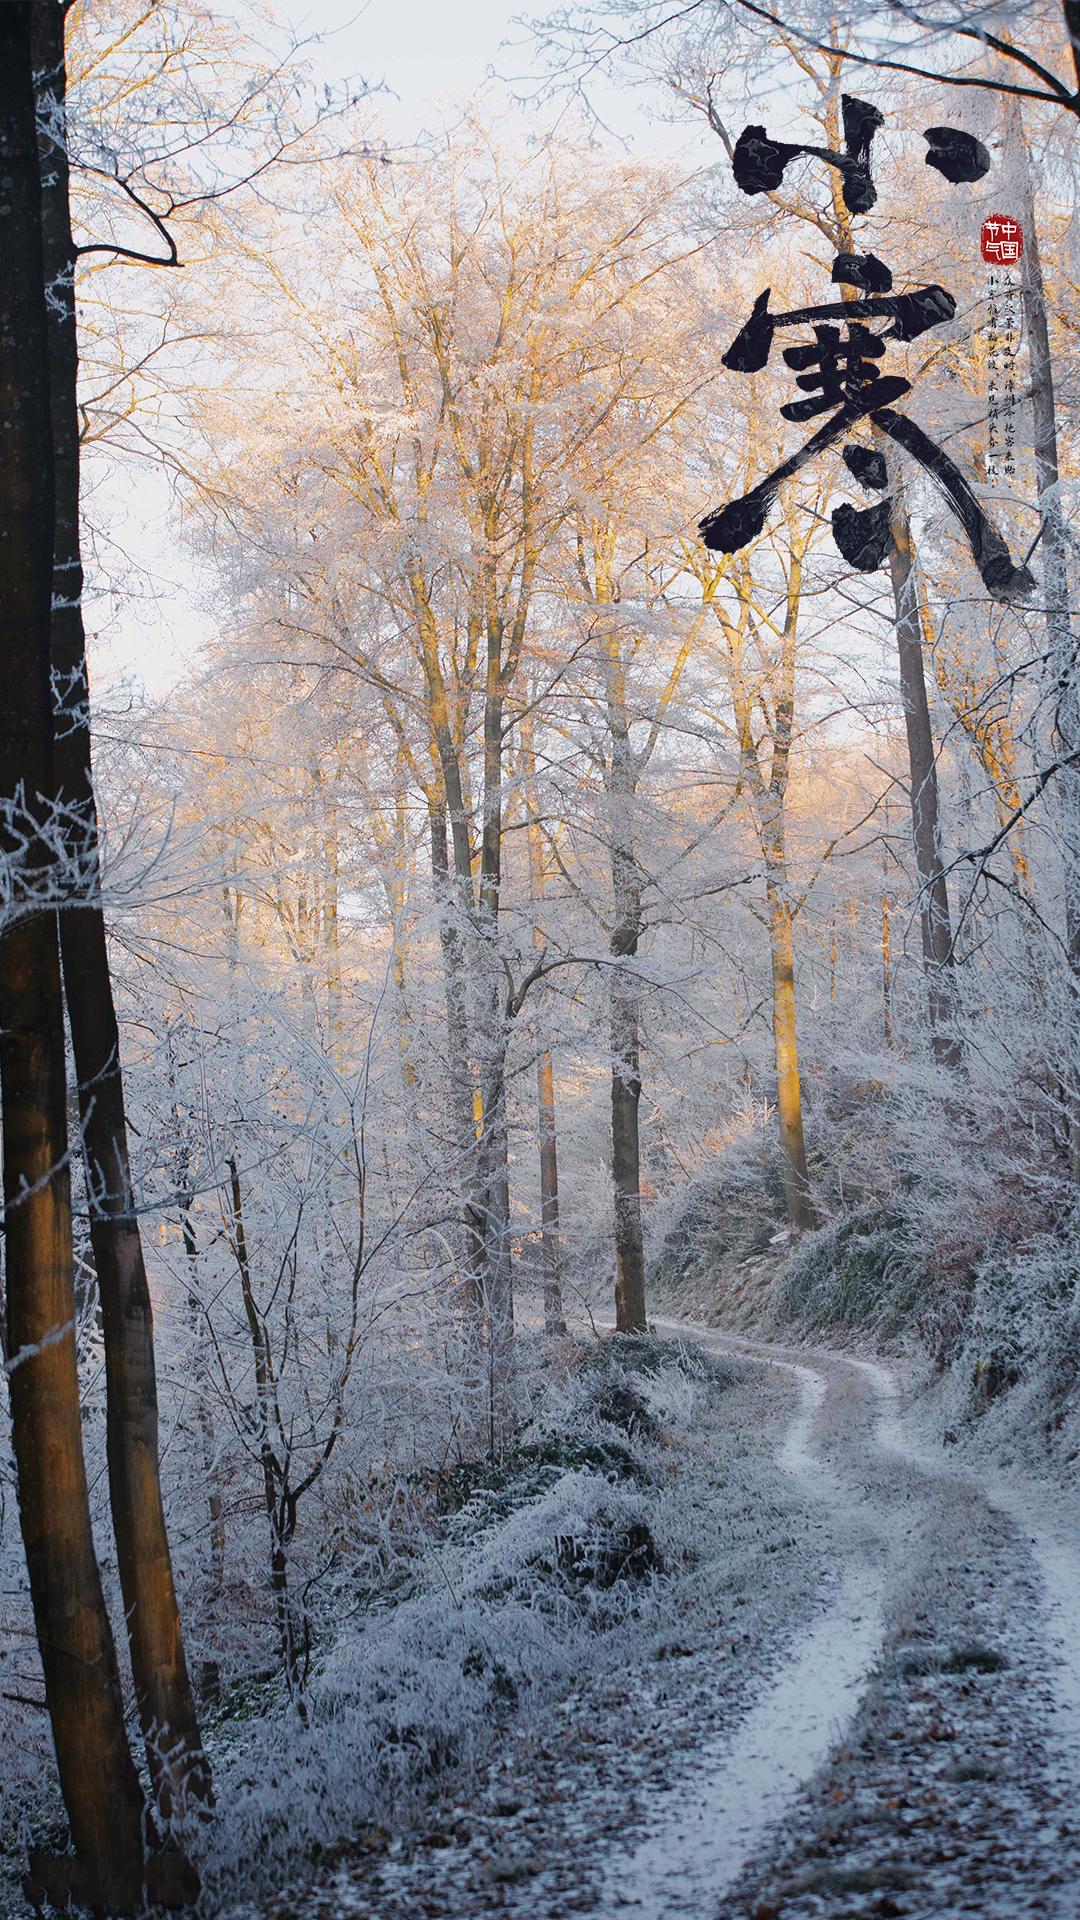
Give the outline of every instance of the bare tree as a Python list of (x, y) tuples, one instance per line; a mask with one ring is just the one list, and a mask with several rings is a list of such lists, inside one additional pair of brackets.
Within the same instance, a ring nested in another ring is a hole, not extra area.
[[(557, 1133), (552, 1049), (542, 1042), (537, 1048), (537, 1126), (538, 1132), (545, 1329), (552, 1334), (564, 1333), (561, 1275)], [(545, 894), (546, 866), (531, 710), (524, 710), (519, 725), (531, 905), (534, 913), (533, 942), (541, 962), (547, 949), (547, 938), (540, 918)]]
[[(1062, 498), (1062, 465), (1059, 450), (1058, 409), (1050, 344), (1048, 304), (1042, 266), (1031, 152), (1018, 100), (1012, 99), (1006, 111), (1006, 125), (1019, 157), (1020, 212), (1025, 236), (1021, 260), (1021, 287), (1030, 376), (1036, 486), (1040, 525), (1040, 556), (1054, 755), (1060, 767), (1058, 797), (1064, 883), (1066, 944), (1072, 1004), (1070, 1022), (1071, 1057), (1067, 1067), (1067, 1123), (1069, 1162), (1074, 1180), (1080, 1181), (1080, 674), (1069, 573), (1070, 536)], [(1080, 8), (1066, 0), (1065, 13), (1080, 78)]]
[(2, 1095), (7, 1302), (7, 1350), (21, 1523), (59, 1775), (77, 1854), (68, 1888), (98, 1907), (129, 1914), (142, 1902), (145, 1877), (142, 1795), (127, 1742), (117, 1662), (93, 1545), (80, 1416), (65, 1084), (64, 1039), (57, 924), (57, 866), (49, 821), (53, 792), (52, 719), (49, 676), (55, 506), (45, 283), (33, 69), (33, 6), (20, 2), (0, 9), (0, 177), (8, 267), (0, 287), (0, 408), (6, 424), (5, 455), (0, 467), (0, 556), (7, 690), (0, 720), (0, 797), (6, 901), (0, 949), (0, 1091)]
[[(755, 579), (755, 556), (762, 574), (765, 570), (756, 551), (713, 565), (699, 552), (687, 552), (687, 566), (701, 584), (703, 609), (713, 615), (722, 633), (722, 672), (729, 693), (738, 764), (738, 790), (749, 803), (764, 868), (772, 988), (771, 999), (782, 1172), (789, 1226), (797, 1233), (815, 1224), (808, 1180), (798, 1043), (795, 963), (795, 924), (802, 902), (792, 882), (788, 846), (788, 792), (796, 730), (798, 643), (805, 563), (820, 516), (820, 492), (812, 507), (790, 497), (785, 503), (783, 529), (774, 543), (762, 541), (763, 552), (775, 543), (780, 574), (780, 615), (770, 613), (766, 583)], [(724, 584), (735, 596), (735, 613), (727, 609)]]
[(79, 502), (80, 467), (75, 279), (76, 255), (69, 217), (66, 124), (65, 6), (43, 3), (35, 8), (35, 65), (42, 144), (42, 204), (54, 458), (55, 530), (51, 671), (56, 702), (54, 776), (66, 826), (65, 858), (79, 886), (60, 914), (61, 955), (77, 1082), (91, 1234), (105, 1337), (108, 1407), (107, 1432), (111, 1505), (138, 1710), (157, 1799), (164, 1817), (213, 1796), (185, 1656), (160, 1484), (153, 1316), (130, 1168), (120, 1049), (101, 900), (101, 860), (91, 757), (90, 694), (85, 644)]
[[(595, 0), (532, 21), (535, 33), (559, 76), (583, 91), (599, 65), (629, 55), (640, 57), (650, 42), (658, 47), (710, 43), (718, 50), (738, 43), (741, 30), (756, 30), (759, 45), (765, 28), (808, 53), (831, 56), (840, 42), (843, 62), (854, 71), (868, 69), (1050, 106), (1080, 118), (1080, 7), (1075, 0), (1022, 0), (1010, 10), (1008, 30), (1003, 29), (1000, 10), (988, 0), (959, 0), (939, 8), (933, 0), (847, 0), (847, 5), (820, 0), (820, 9), (754, 0), (690, 0), (674, 8), (662, 0)], [(1040, 39), (1055, 42), (1053, 52), (1043, 59), (1030, 50)], [(989, 70), (995, 55), (1002, 65), (997, 73)], [(1023, 44), (1014, 27), (1017, 21), (1024, 25)]]

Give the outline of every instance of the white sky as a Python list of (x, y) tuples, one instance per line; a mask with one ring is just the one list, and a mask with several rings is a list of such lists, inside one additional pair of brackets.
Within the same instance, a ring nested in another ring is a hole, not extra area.
[[(554, 0), (420, 0), (279, 0), (297, 30), (324, 36), (318, 57), (326, 71), (342, 77), (360, 75), (373, 83), (384, 82), (398, 98), (385, 97), (376, 108), (390, 139), (408, 142), (426, 127), (441, 124), (440, 109), (452, 108), (483, 86), (493, 69), (504, 98), (514, 91), (526, 96), (537, 93), (541, 72), (533, 37), (519, 19), (555, 11)], [(589, 90), (606, 124), (638, 154), (661, 153), (674, 157), (697, 146), (692, 128), (667, 126), (648, 116), (646, 92), (597, 78)], [(559, 108), (549, 100), (532, 109), (540, 126), (550, 125)]]
[(532, 62), (528, 46), (502, 49), (502, 41), (525, 42), (525, 30), (513, 25), (513, 15), (524, 8), (496, 0), (388, 0), (292, 0), (287, 12), (298, 30), (326, 35), (318, 59), (327, 70), (342, 75), (361, 75), (373, 83), (385, 82), (400, 98), (385, 104), (382, 114), (395, 137), (410, 139), (439, 103), (461, 101), (482, 84), (491, 65), (524, 73)]
[[(329, 79), (359, 78), (387, 87), (372, 107), (381, 134), (391, 146), (409, 146), (429, 130), (442, 127), (477, 90), (489, 88), (494, 106), (505, 112), (515, 94), (536, 94), (540, 76), (535, 48), (526, 28), (515, 24), (514, 14), (541, 13), (550, 0), (366, 0), (277, 0), (280, 13), (300, 38), (319, 37), (311, 63)], [(122, 475), (96, 495), (92, 511), (117, 549), (130, 556), (143, 588), (133, 596), (121, 592), (88, 606), (94, 684), (100, 691), (120, 678), (141, 681), (149, 695), (159, 696), (182, 677), (212, 629), (213, 581), (201, 574), (180, 539), (177, 504), (164, 477), (144, 469), (136, 478)], [(690, 169), (710, 156), (711, 143), (689, 124), (672, 125), (655, 117), (660, 95), (599, 79), (590, 94), (604, 124), (635, 158), (665, 157)], [(552, 125), (563, 103), (547, 99), (521, 110), (538, 132)]]

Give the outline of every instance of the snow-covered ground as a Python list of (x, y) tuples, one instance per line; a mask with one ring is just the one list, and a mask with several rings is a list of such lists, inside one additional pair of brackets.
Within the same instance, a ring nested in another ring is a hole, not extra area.
[(510, 1721), (476, 1780), (435, 1797), (411, 1830), (345, 1848), (333, 1870), (267, 1904), (269, 1913), (371, 1920), (504, 1914), (546, 1920), (571, 1912), (629, 1920), (800, 1920), (890, 1916), (1074, 1916), (1080, 1913), (1079, 1506), (1063, 1493), (958, 1464), (902, 1406), (904, 1383), (885, 1365), (846, 1354), (782, 1349), (703, 1329), (679, 1331), (739, 1364), (737, 1383), (701, 1400), (680, 1443), (672, 1478), (710, 1500), (697, 1514), (701, 1551), (694, 1569), (664, 1579), (595, 1667), (577, 1671), (540, 1710)]

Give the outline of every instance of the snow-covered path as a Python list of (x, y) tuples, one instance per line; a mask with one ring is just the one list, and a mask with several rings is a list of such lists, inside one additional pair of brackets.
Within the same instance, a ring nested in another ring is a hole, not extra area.
[(712, 1914), (764, 1835), (781, 1818), (801, 1784), (821, 1761), (854, 1711), (881, 1639), (882, 1579), (869, 1569), (850, 1569), (828, 1609), (796, 1643), (779, 1674), (731, 1734), (702, 1746), (693, 1756), (693, 1776), (650, 1798), (647, 1834), (630, 1853), (611, 1856), (596, 1912), (641, 1915), (643, 1920), (674, 1920), (678, 1915)]
[[(647, 1834), (628, 1856), (616, 1854), (609, 1863), (597, 1911), (638, 1915), (644, 1920), (674, 1920), (677, 1915), (712, 1914), (764, 1835), (779, 1821), (801, 1785), (820, 1764), (853, 1715), (881, 1644), (886, 1576), (882, 1556), (862, 1553), (847, 1566), (826, 1611), (797, 1639), (770, 1685), (733, 1731), (701, 1747), (694, 1756), (693, 1776), (650, 1799)], [(783, 1469), (807, 1483), (815, 1495), (845, 1510), (853, 1504), (848, 1484), (825, 1464), (815, 1446), (815, 1429), (829, 1395), (829, 1373), (805, 1360), (783, 1357), (752, 1343), (661, 1320), (661, 1329), (762, 1360), (795, 1378), (799, 1392), (797, 1409), (776, 1456)], [(884, 1403), (894, 1393), (892, 1380), (880, 1368), (875, 1379)]]
[[(677, 1795), (681, 1815), (673, 1821), (661, 1798), (650, 1811), (651, 1832), (624, 1864), (610, 1869), (605, 1885), (621, 1889), (609, 1911), (640, 1913), (648, 1920), (726, 1912), (723, 1900), (763, 1834), (778, 1824), (831, 1748), (841, 1746), (882, 1647), (885, 1594), (901, 1573), (913, 1499), (942, 1521), (959, 1498), (971, 1516), (998, 1514), (1009, 1520), (1014, 1537), (1003, 1544), (1036, 1575), (1039, 1639), (1020, 1653), (1043, 1686), (1048, 1762), (1074, 1805), (1080, 1784), (1080, 1552), (1062, 1504), (1048, 1489), (992, 1475), (981, 1478), (953, 1463), (932, 1440), (904, 1427), (898, 1377), (882, 1363), (835, 1351), (796, 1351), (680, 1323), (660, 1321), (659, 1327), (791, 1373), (800, 1385), (800, 1407), (776, 1456), (857, 1527), (866, 1524), (868, 1504), (883, 1554), (868, 1566), (864, 1548), (846, 1568), (839, 1594), (826, 1613), (794, 1647), (767, 1692), (719, 1750), (702, 1750), (692, 1782)], [(1047, 1860), (1046, 1886), (1033, 1887), (1031, 1911), (1080, 1916), (1077, 1849), (1070, 1833), (1051, 1829), (1017, 1837), (1034, 1852), (1051, 1836), (1060, 1858)], [(900, 1469), (900, 1483), (874, 1486), (868, 1443)], [(1003, 1897), (1002, 1913), (1028, 1911), (1017, 1888)], [(864, 1890), (850, 1876), (844, 1913), (862, 1911), (850, 1899)], [(832, 1911), (826, 1886), (808, 1911)], [(882, 1912), (906, 1911), (888, 1890)], [(976, 1902), (955, 1911), (990, 1912)], [(709, 1884), (706, 1899), (695, 1891), (704, 1880)]]
[(762, 1549), (724, 1633), (686, 1630), (689, 1644), (655, 1648), (619, 1675), (583, 1676), (548, 1717), (510, 1736), (479, 1793), (444, 1810), (443, 1833), (402, 1846), (360, 1873), (350, 1865), (302, 1906), (304, 1913), (392, 1920), (419, 1914), (467, 1920), (498, 1914), (548, 1920), (579, 1912), (610, 1920), (845, 1920), (906, 1914), (924, 1920), (1080, 1917), (1080, 1559), (1066, 1509), (1043, 1489), (975, 1476), (901, 1418), (899, 1381), (887, 1366), (842, 1353), (786, 1349), (663, 1321), (658, 1327), (749, 1363), (735, 1459), (761, 1492), (732, 1523), (734, 1540), (757, 1533)]

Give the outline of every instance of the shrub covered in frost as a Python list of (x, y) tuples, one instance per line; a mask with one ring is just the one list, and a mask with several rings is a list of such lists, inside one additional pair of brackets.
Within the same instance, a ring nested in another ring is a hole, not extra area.
[(901, 1214), (877, 1208), (863, 1208), (803, 1237), (782, 1270), (773, 1300), (778, 1321), (811, 1331), (834, 1328), (871, 1334), (885, 1342), (893, 1341), (908, 1331), (926, 1305), (929, 1282), (917, 1249), (911, 1243)]
[[(535, 1709), (583, 1666), (616, 1660), (629, 1622), (646, 1623), (659, 1608), (664, 1574), (694, 1562), (698, 1543), (667, 1475), (665, 1453), (690, 1422), (711, 1370), (707, 1358), (669, 1341), (612, 1338), (582, 1345), (566, 1342), (561, 1365), (542, 1364), (523, 1341), (520, 1426), (502, 1455), (429, 1475), (428, 1522), (414, 1533), (411, 1571), (387, 1602), (341, 1567), (327, 1611), (336, 1624), (315, 1651), (303, 1726), (278, 1690), (262, 1691), (255, 1717), (221, 1716), (212, 1743), (223, 1817), (202, 1843), (206, 1906), (217, 1911), (267, 1876), (276, 1878), (362, 1824), (407, 1814), (443, 1775), (477, 1764), (508, 1714)], [(713, 1387), (730, 1376), (719, 1368)]]
[(787, 1234), (777, 1149), (768, 1118), (725, 1142), (710, 1173), (669, 1207), (651, 1279), (673, 1311), (753, 1329), (784, 1327), (821, 1335), (839, 1331), (891, 1345), (909, 1338), (921, 1343), (939, 1366), (948, 1364), (968, 1329), (978, 1277), (987, 1265), (1027, 1246), (1061, 1204), (1061, 1181), (1045, 1151), (1045, 1121), (1033, 1083), (1011, 1087), (1004, 1107), (999, 1083), (973, 1070), (963, 1079), (920, 1060), (860, 1058), (851, 1056), (817, 1072), (807, 1088), (807, 1129), (814, 1199), (821, 1226), (793, 1244)]
[(771, 1129), (732, 1144), (705, 1178), (683, 1190), (653, 1226), (658, 1243), (651, 1274), (653, 1283), (665, 1297), (676, 1298), (684, 1292), (693, 1293), (698, 1285), (729, 1261), (740, 1261), (765, 1251), (784, 1220), (784, 1195), (779, 1147)]
[(996, 1439), (1009, 1451), (1043, 1448), (1064, 1430), (1067, 1454), (1072, 1458), (1080, 1445), (1080, 1246), (1074, 1221), (1072, 1232), (1039, 1234), (1027, 1247), (986, 1258), (976, 1273), (969, 1314), (950, 1369), (953, 1416), (996, 1428)]

